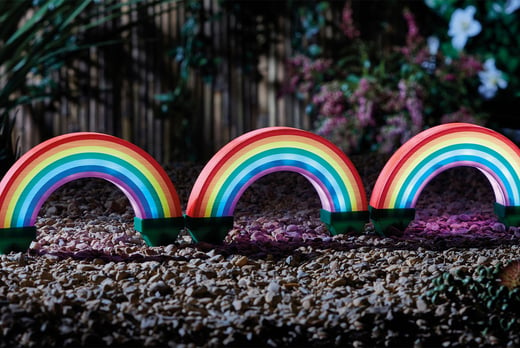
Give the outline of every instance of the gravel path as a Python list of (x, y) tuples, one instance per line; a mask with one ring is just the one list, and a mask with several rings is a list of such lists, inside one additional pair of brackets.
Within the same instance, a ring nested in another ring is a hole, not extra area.
[[(133, 228), (133, 212), (125, 196), (111, 185), (100, 180), (84, 179), (68, 184), (54, 194), (41, 209), (37, 224), (38, 236), (27, 253), (14, 253), (0, 256), (0, 346), (205, 346), (401, 346), (520, 346), (517, 290), (497, 297), (494, 292), (505, 292), (496, 281), (497, 269), (520, 256), (520, 231), (497, 222), (492, 212), (493, 194), (485, 178), (474, 168), (457, 168), (440, 175), (424, 190), (417, 207), (417, 217), (402, 235), (389, 238), (377, 237), (369, 223), (364, 233), (331, 237), (319, 219), (319, 200), (311, 185), (298, 175), (291, 173), (274, 173), (260, 180), (245, 192), (236, 209), (235, 225), (223, 245), (192, 244), (186, 233), (181, 233), (176, 244), (163, 247), (147, 247)], [(201, 167), (184, 164), (167, 168), (184, 204)], [(386, 158), (366, 156), (354, 159), (369, 192)]]

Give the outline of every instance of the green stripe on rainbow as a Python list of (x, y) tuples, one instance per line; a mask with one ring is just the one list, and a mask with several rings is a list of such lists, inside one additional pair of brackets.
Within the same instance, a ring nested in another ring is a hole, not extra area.
[(51, 193), (69, 181), (86, 177), (97, 177), (110, 181), (123, 191), (130, 201), (138, 219), (158, 219), (182, 217), (180, 202), (175, 189), (164, 169), (148, 154), (137, 146), (116, 137), (99, 133), (81, 132), (55, 137), (34, 147), (17, 161), (0, 182), (0, 229), (24, 228), (34, 225), (39, 209)]
[(367, 202), (364, 189), (359, 175), (350, 160), (334, 145), (325, 139), (312, 133), (290, 127), (270, 127), (253, 131), (236, 138), (221, 149), (207, 164), (197, 179), (189, 198), (186, 215), (192, 217), (208, 218), (213, 217), (231, 216), (238, 201), (247, 187), (264, 175), (278, 171), (292, 171), (302, 174), (312, 183), (319, 195), (324, 209), (331, 212), (367, 211)]
[(488, 179), (494, 190), (497, 203), (506, 206), (520, 206), (520, 151), (516, 145), (504, 136), (490, 129), (476, 125), (461, 123), (452, 123), (431, 128), (417, 135), (404, 144), (390, 159), (381, 172), (374, 187), (370, 201), (370, 207), (377, 209), (405, 209), (414, 208), (420, 194), (427, 183), (441, 172), (450, 168), (460, 166), (471, 166), (479, 169)]

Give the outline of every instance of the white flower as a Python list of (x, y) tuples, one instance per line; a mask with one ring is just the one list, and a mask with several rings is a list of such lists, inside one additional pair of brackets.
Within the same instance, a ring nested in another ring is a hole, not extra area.
[(427, 38), (427, 44), (430, 56), (431, 55), (435, 55), (437, 54), (440, 43), (439, 39), (435, 36), (431, 36)]
[(504, 3), (493, 3), (491, 9), (498, 14), (504, 14), (509, 15), (516, 11), (516, 10), (520, 8), (520, 0), (508, 0)]
[(450, 19), (448, 35), (452, 37), (452, 43), (453, 47), (460, 51), (462, 50), (466, 43), (468, 38), (476, 35), (480, 33), (481, 29), (481, 24), (473, 18), (476, 11), (476, 8), (473, 6), (467, 6), (464, 10), (460, 9), (456, 9), (453, 13)]
[(503, 76), (503, 72), (497, 69), (495, 65), (495, 60), (492, 58), (490, 58), (485, 61), (484, 66), (484, 70), (478, 73), (481, 83), (479, 87), (479, 91), (484, 98), (487, 99), (493, 98), (499, 88), (503, 89), (507, 87), (507, 82)]
[(507, 0), (506, 3), (504, 11), (507, 14), (511, 14), (515, 11), (520, 8), (520, 0)]

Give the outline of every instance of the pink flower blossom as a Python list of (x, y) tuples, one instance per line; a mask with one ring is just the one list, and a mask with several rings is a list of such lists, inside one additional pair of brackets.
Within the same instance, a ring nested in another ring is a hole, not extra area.
[(340, 116), (345, 110), (346, 103), (346, 99), (341, 91), (337, 90), (330, 90), (329, 86), (325, 85), (320, 87), (320, 92), (312, 98), (313, 103), (319, 105), (320, 107), (319, 111), (320, 115), (328, 117)]
[(358, 121), (360, 126), (364, 128), (370, 125), (374, 125), (375, 123), (373, 119), (374, 104), (373, 101), (368, 99), (364, 97), (360, 97), (358, 101), (358, 109), (356, 115)]
[(419, 29), (415, 20), (415, 18), (411, 11), (407, 9), (405, 9), (403, 15), (407, 23), (408, 28), (406, 40), (407, 40), (407, 44), (408, 46), (412, 46), (422, 39), (421, 38), (419, 31)]
[(352, 105), (356, 106), (355, 116), (358, 122), (359, 126), (364, 127), (371, 126), (375, 124), (373, 116), (374, 116), (374, 104), (373, 97), (369, 96), (370, 93), (373, 88), (369, 80), (365, 78), (361, 78), (356, 89), (352, 95), (350, 96), (349, 101)]
[(281, 94), (299, 92), (297, 93), (306, 94), (312, 90), (315, 85), (316, 77), (322, 74), (325, 74), (332, 64), (332, 60), (328, 59), (318, 59), (313, 61), (312, 59), (304, 55), (299, 54), (287, 60), (287, 66), (289, 71), (288, 75), (291, 77), (284, 83)]
[(370, 90), (370, 84), (369, 80), (365, 78), (361, 78), (359, 81), (358, 87), (357, 88), (353, 95), (353, 98), (355, 98), (363, 96)]
[(454, 74), (450, 73), (449, 73), (443, 76), (443, 78), (444, 81), (452, 81), (456, 80), (456, 76)]
[(398, 82), (399, 98), (399, 100), (404, 104), (405, 99), (406, 101), (407, 93), (407, 89), (406, 81), (402, 79)]
[(418, 133), (422, 129), (423, 125), (423, 105), (421, 100), (415, 97), (411, 97), (406, 100), (406, 107), (410, 115), (410, 118), (412, 122), (412, 133)]
[(297, 90), (298, 84), (300, 81), (300, 80), (299, 76), (292, 76), (289, 81), (289, 90), (293, 92)]
[(410, 136), (409, 126), (406, 120), (406, 117), (402, 114), (398, 114), (393, 116), (388, 117), (385, 125), (381, 127), (381, 132), (377, 138), (380, 147), (379, 151), (383, 153), (389, 153), (395, 150), (395, 148), (406, 141)]
[(346, 1), (342, 13), (342, 21), (340, 26), (345, 36), (350, 39), (358, 38), (360, 34), (359, 30), (355, 26), (353, 20), (353, 14), (351, 1)]
[(305, 82), (301, 82), (298, 88), (298, 92), (303, 94), (307, 94), (308, 93), (312, 90), (313, 86), (313, 82), (311, 81), (303, 81)]
[(323, 136), (328, 137), (332, 134), (334, 130), (338, 129), (342, 129), (347, 122), (346, 118), (344, 117), (327, 117), (326, 119), (325, 117), (317, 130), (317, 134)]
[(471, 77), (477, 75), (478, 73), (479, 72), (483, 70), (483, 66), (482, 62), (481, 62), (473, 56), (469, 55), (462, 55), (459, 60), (458, 65), (459, 66), (462, 73), (463, 73), (464, 77)]

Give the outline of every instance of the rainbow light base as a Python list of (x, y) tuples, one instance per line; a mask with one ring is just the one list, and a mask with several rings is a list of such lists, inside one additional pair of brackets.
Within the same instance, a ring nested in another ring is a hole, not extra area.
[(134, 229), (140, 233), (148, 246), (155, 246), (173, 244), (176, 240), (181, 229), (184, 229), (184, 217), (157, 218), (143, 219), (134, 216)]
[(369, 205), (370, 219), (373, 224), (377, 234), (383, 237), (395, 234), (396, 231), (403, 232), (409, 224), (409, 223), (415, 219), (415, 208), (406, 208), (384, 209), (377, 209)]
[(36, 239), (36, 226), (28, 226), (30, 227), (8, 228), (0, 228), (0, 254), (6, 254), (10, 252), (18, 252), (20, 251), (25, 252), (29, 247), (32, 241)]
[(233, 228), (234, 216), (199, 217), (192, 217), (185, 215), (185, 225), (194, 242), (204, 242), (214, 244), (222, 244), (227, 234)]
[(500, 221), (507, 227), (512, 226), (520, 226), (520, 206), (505, 206), (501, 204), (494, 202), (494, 212), (497, 216)]
[(369, 212), (367, 211), (336, 212), (331, 212), (321, 208), (320, 213), (320, 220), (326, 224), (328, 228), (330, 233), (333, 235), (343, 234), (355, 232), (362, 232), (365, 226), (369, 220)]

